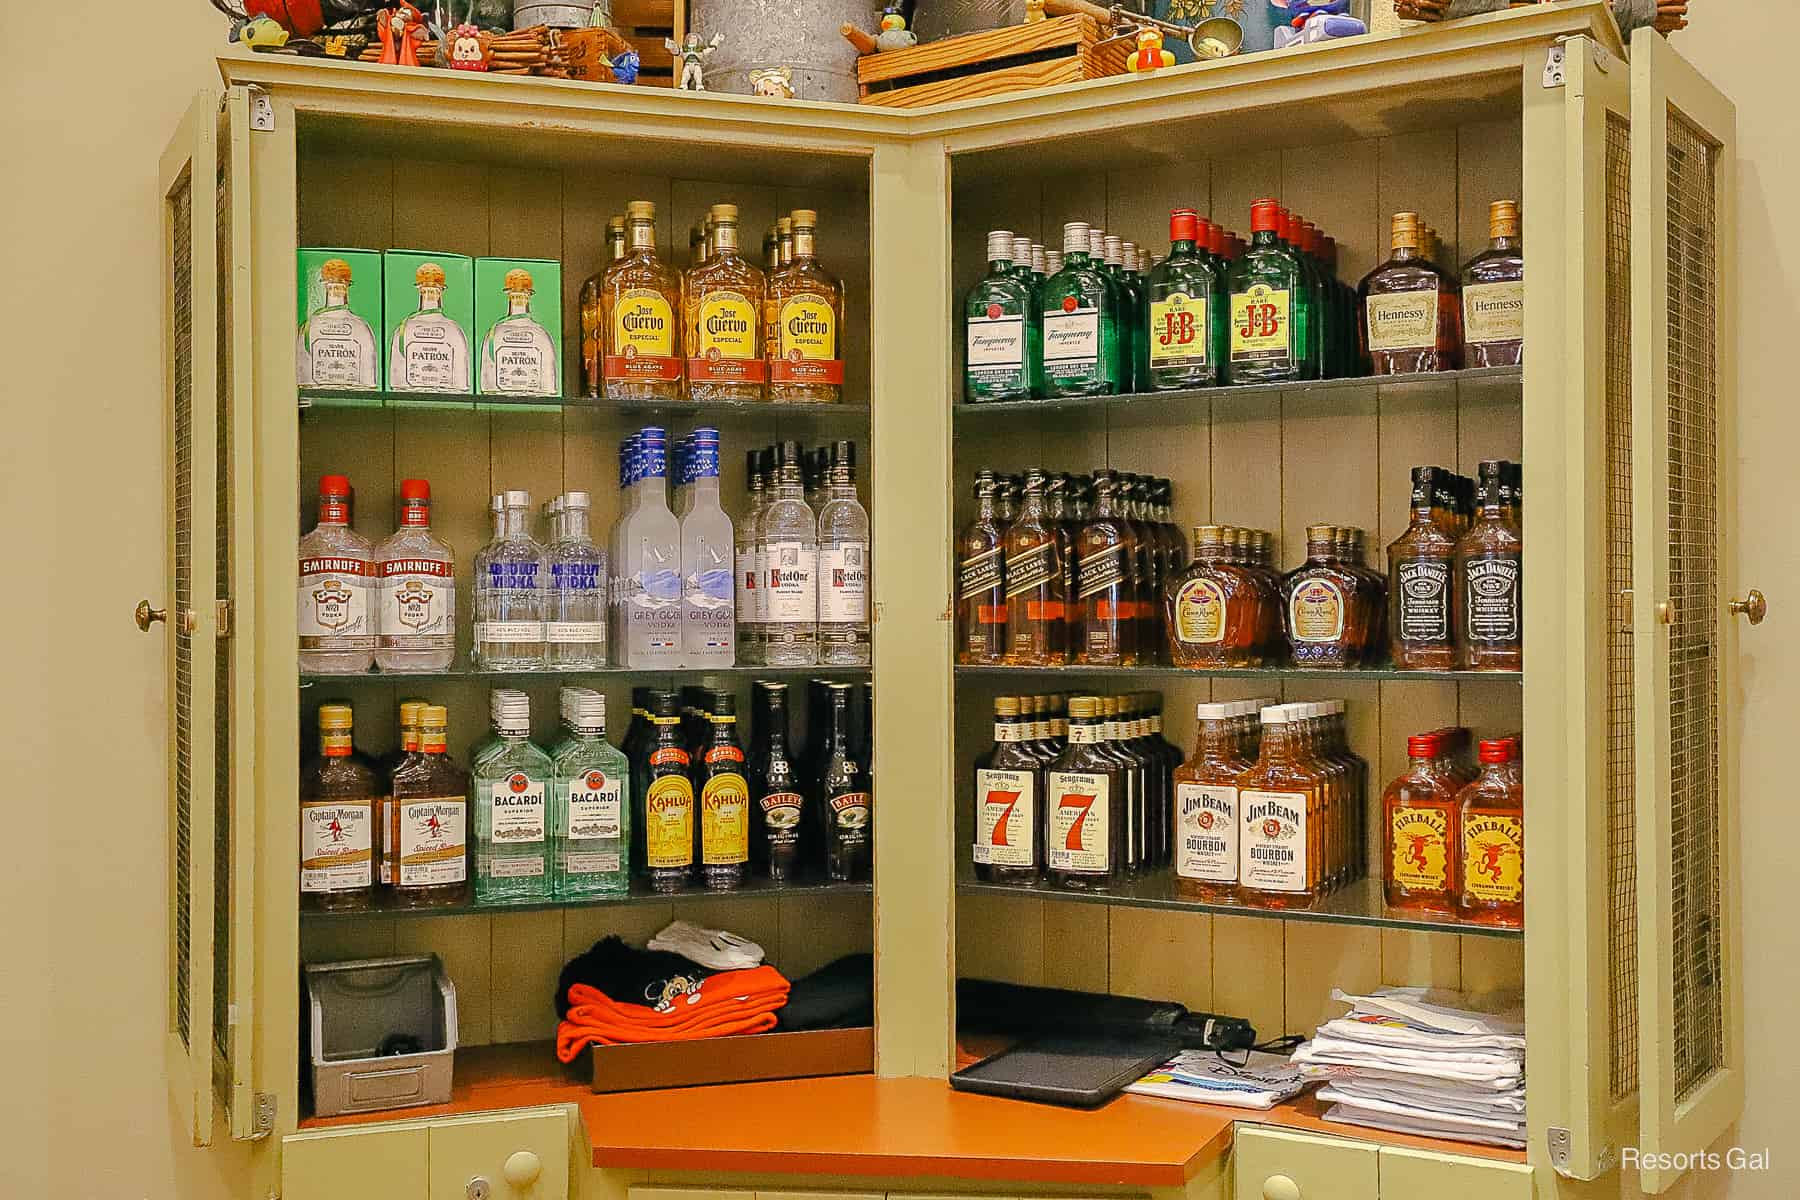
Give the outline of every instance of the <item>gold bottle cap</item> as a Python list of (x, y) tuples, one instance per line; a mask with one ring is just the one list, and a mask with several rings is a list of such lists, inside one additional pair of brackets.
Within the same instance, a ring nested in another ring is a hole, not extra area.
[(1489, 210), (1490, 238), (1517, 237), (1520, 231), (1520, 213), (1518, 200), (1499, 200), (1491, 202)]
[(325, 704), (318, 709), (318, 719), (319, 727), (322, 732), (333, 731), (349, 731), (353, 725), (353, 713), (350, 705), (340, 704)]
[(420, 265), (415, 272), (415, 282), (417, 286), (444, 288), (446, 281), (446, 275), (444, 270), (439, 264), (428, 262)]
[(655, 220), (656, 208), (654, 202), (646, 200), (633, 200), (627, 204), (627, 218), (637, 220)]
[(1016, 697), (1003, 696), (994, 698), (994, 716), (999, 717), (1015, 717), (1020, 715), (1021, 707), (1020, 699)]
[(1099, 703), (1099, 698), (1092, 696), (1072, 696), (1068, 702), (1068, 716), (1073, 719), (1089, 719), (1098, 715)]
[(736, 224), (738, 220), (738, 207), (734, 204), (721, 203), (711, 206), (709, 213), (710, 219), (715, 225), (724, 224)]
[(1411, 248), (1416, 250), (1421, 244), (1421, 226), (1417, 212), (1400, 212), (1393, 215), (1391, 225), (1391, 245), (1393, 249)]
[(818, 215), (815, 210), (803, 209), (798, 209), (789, 214), (794, 228), (816, 229), (818, 222)]
[(421, 712), (429, 706), (427, 702), (420, 700), (410, 700), (401, 702), (399, 706), (399, 723), (402, 728), (415, 728), (419, 725)]
[(349, 284), (352, 279), (352, 273), (350, 265), (344, 260), (335, 258), (326, 261), (319, 267), (320, 277), (324, 282)]
[(1330, 542), (1335, 540), (1336, 526), (1329, 524), (1315, 524), (1306, 526), (1306, 536), (1309, 542)]
[(532, 277), (528, 271), (518, 268), (514, 268), (506, 273), (503, 283), (503, 289), (508, 292), (522, 291), (530, 293), (533, 289)]
[(420, 729), (429, 728), (440, 730), (447, 728), (447, 707), (439, 705), (423, 705), (419, 717)]
[(776, 222), (776, 229), (778, 236), (790, 236), (794, 225), (793, 220), (789, 217), (779, 217)]
[(625, 227), (626, 219), (623, 215), (615, 214), (608, 218), (607, 225), (607, 230), (609, 234), (623, 232)]
[(1193, 527), (1193, 534), (1196, 545), (1205, 546), (1221, 546), (1226, 543), (1229, 527), (1215, 524), (1206, 524)]

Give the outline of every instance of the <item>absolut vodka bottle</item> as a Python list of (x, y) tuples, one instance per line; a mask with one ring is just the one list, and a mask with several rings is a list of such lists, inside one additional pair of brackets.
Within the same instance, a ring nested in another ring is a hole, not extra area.
[(551, 898), (551, 847), (548, 822), (548, 794), (553, 768), (546, 754), (529, 740), (529, 698), (524, 692), (497, 691), (493, 731), (500, 744), (474, 768), (471, 801), (475, 819), (475, 899), (477, 904), (543, 903)]
[(623, 630), (622, 665), (637, 668), (667, 669), (681, 665), (681, 598), (682, 584), (679, 522), (668, 506), (665, 488), (666, 464), (666, 434), (661, 427), (647, 427), (638, 433), (638, 469), (635, 473), (629, 510), (621, 523), (621, 557), (618, 568), (622, 588), (621, 601)]
[(545, 638), (547, 666), (568, 669), (593, 669), (607, 665), (606, 585), (607, 565), (605, 552), (594, 544), (589, 529), (591, 498), (586, 491), (573, 491), (561, 498), (559, 535), (548, 550), (550, 586)]
[(805, 500), (800, 446), (795, 442), (783, 441), (778, 448), (775, 485), (760, 522), (759, 543), (766, 594), (764, 663), (774, 666), (806, 666), (817, 662), (817, 520)]
[(701, 427), (692, 433), (688, 458), (689, 504), (680, 521), (682, 584), (681, 618), (682, 636), (682, 665), (689, 667), (730, 667), (735, 656), (734, 543), (732, 523), (721, 507), (719, 491), (719, 434), (717, 428)]
[(823, 505), (818, 515), (818, 625), (819, 661), (831, 665), (866, 665), (870, 662), (869, 578), (870, 521), (858, 498), (855, 480), (855, 443), (839, 440), (830, 446)]
[(506, 491), (502, 533), (478, 554), (475, 565), (475, 614), (474, 641), (482, 668), (497, 671), (542, 669), (545, 660), (544, 627), (548, 575), (546, 550), (529, 535), (531, 505), (528, 491)]

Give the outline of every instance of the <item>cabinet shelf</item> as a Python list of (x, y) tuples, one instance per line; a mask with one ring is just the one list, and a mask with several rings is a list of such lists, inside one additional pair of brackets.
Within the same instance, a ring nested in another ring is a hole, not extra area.
[(1451, 371), (1213, 387), (1117, 395), (970, 403), (961, 401), (952, 407), (956, 420), (967, 422), (1008, 415), (1019, 417), (1040, 413), (1110, 413), (1116, 411), (1185, 417), (1194, 408), (1215, 400), (1241, 400), (1262, 397), (1273, 401), (1286, 394), (1361, 393), (1377, 391), (1383, 395), (1477, 397), (1514, 403), (1522, 403), (1523, 366), (1504, 366)]
[(324, 674), (300, 672), (299, 683), (302, 688), (320, 684), (346, 685), (388, 682), (418, 682), (472, 680), (502, 681), (512, 679), (521, 681), (596, 678), (690, 679), (699, 680), (711, 677), (801, 677), (824, 676), (841, 679), (860, 680), (870, 676), (872, 668), (865, 666), (837, 666), (820, 664), (801, 666), (766, 666), (744, 665), (725, 667), (666, 668), (614, 667), (583, 669), (546, 668), (527, 671), (488, 670), (463, 664), (443, 671), (425, 672), (388, 672), (374, 671), (352, 674)]
[(304, 387), (297, 390), (300, 409), (372, 408), (429, 409), (499, 413), (548, 412), (583, 410), (629, 414), (635, 416), (714, 416), (719, 418), (769, 416), (792, 417), (867, 425), (872, 411), (868, 403), (801, 404), (760, 401), (616, 401), (579, 396), (559, 397), (512, 397), (463, 393), (429, 393)]
[(1111, 667), (1070, 665), (1056, 666), (957, 665), (954, 669), (958, 678), (1041, 676), (1045, 675), (1081, 678), (1224, 678), (1285, 680), (1304, 679), (1332, 679), (1387, 682), (1422, 681), (1456, 682), (1503, 681), (1519, 682), (1523, 679), (1520, 671), (1430, 670), (1403, 670), (1391, 667), (1377, 667), (1334, 669), (1289, 667), (1233, 668), (1189, 668), (1166, 665)]
[(304, 923), (334, 923), (390, 918), (427, 918), (451, 916), (498, 916), (507, 914), (571, 910), (604, 907), (631, 907), (680, 902), (744, 899), (771, 900), (793, 897), (871, 895), (872, 885), (868, 882), (836, 882), (819, 879), (777, 883), (765, 878), (751, 878), (738, 888), (719, 892), (694, 885), (675, 893), (654, 892), (642, 881), (634, 881), (630, 892), (622, 895), (527, 904), (480, 905), (470, 902), (452, 906), (417, 908), (377, 907), (365, 910), (341, 912), (301, 911)]
[(1264, 909), (1240, 904), (1198, 901), (1176, 895), (1173, 876), (1166, 871), (1127, 881), (1104, 893), (1067, 890), (1048, 884), (985, 883), (973, 878), (966, 867), (957, 884), (961, 895), (983, 895), (1249, 917), (1291, 921), (1464, 934), (1504, 939), (1523, 939), (1523, 931), (1461, 921), (1454, 918), (1402, 912), (1386, 908), (1379, 879), (1366, 878), (1330, 894), (1313, 909)]

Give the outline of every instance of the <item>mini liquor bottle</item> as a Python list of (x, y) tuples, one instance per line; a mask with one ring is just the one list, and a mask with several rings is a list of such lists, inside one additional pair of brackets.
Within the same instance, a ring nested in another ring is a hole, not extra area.
[(1456, 540), (1436, 517), (1442, 471), (1432, 466), (1412, 469), (1411, 521), (1407, 529), (1388, 547), (1389, 649), (1394, 667), (1405, 670), (1453, 670), (1457, 661), (1452, 580)]
[(1457, 782), (1441, 770), (1444, 740), (1432, 733), (1407, 738), (1408, 769), (1388, 785), (1383, 797), (1385, 899), (1389, 908), (1452, 915), (1458, 894)]
[(532, 278), (529, 272), (516, 268), (505, 273), (503, 285), (508, 304), (508, 314), (496, 321), (485, 337), (481, 350), (481, 391), (491, 394), (553, 396), (558, 394), (560, 383), (555, 377), (556, 351), (548, 332), (531, 314)]
[(814, 252), (818, 213), (807, 208), (792, 212), (793, 260), (768, 281), (769, 305), (775, 314), (776, 341), (769, 349), (769, 400), (778, 402), (831, 403), (840, 400), (843, 380), (843, 363), (840, 351), (844, 311), (842, 284), (819, 263)]
[(1035, 365), (1042, 357), (1041, 341), (1034, 343), (1033, 332), (1041, 329), (1041, 312), (1034, 309), (1035, 298), (1030, 284), (1012, 270), (1010, 231), (996, 230), (987, 234), (989, 272), (970, 289), (965, 301), (965, 348), (964, 401), (969, 403), (1030, 398), (1032, 394)]
[(1075, 584), (1069, 619), (1074, 664), (1089, 666), (1134, 666), (1138, 659), (1136, 613), (1140, 586), (1137, 537), (1116, 507), (1118, 482), (1111, 471), (1096, 471), (1096, 500), (1094, 510), (1074, 540)]
[[(622, 256), (624, 223), (623, 217), (616, 214), (608, 219), (606, 230), (607, 255), (603, 266), (584, 280), (578, 294), (578, 310), (581, 339), (581, 359), (579, 377), (580, 395), (597, 399), (602, 393), (601, 359), (604, 353), (605, 339), (600, 293), (604, 273)], [(616, 253), (613, 239), (615, 222), (620, 236)]]
[(699, 782), (698, 806), (701, 882), (711, 890), (730, 890), (741, 886), (746, 878), (750, 839), (750, 793), (744, 753), (737, 736), (736, 696), (723, 690), (712, 695), (707, 719), (711, 732), (695, 766)]
[(1304, 744), (1292, 706), (1280, 705), (1262, 709), (1258, 760), (1239, 779), (1240, 833), (1239, 900), (1264, 908), (1307, 908), (1325, 894), (1320, 818), (1324, 808), (1325, 775), (1303, 754)]
[(1119, 868), (1124, 875), (1134, 875), (1142, 868), (1144, 853), (1144, 825), (1147, 802), (1146, 760), (1127, 744), (1130, 714), (1124, 697), (1098, 697), (1100, 725), (1099, 749), (1112, 758), (1119, 766), (1123, 783), (1122, 796), (1123, 800)]
[(530, 741), (529, 697), (521, 691), (497, 691), (493, 731), (500, 745), (477, 764), (472, 774), (470, 803), (473, 809), (475, 858), (474, 900), (481, 905), (547, 902), (551, 897), (551, 848), (548, 819), (548, 793), (553, 768), (546, 754)]
[(684, 333), (689, 397), (694, 400), (764, 400), (766, 371), (763, 350), (765, 283), (762, 271), (739, 254), (737, 205), (720, 204), (712, 206), (713, 246), (710, 257), (689, 271), (684, 282)]
[(872, 855), (872, 778), (850, 750), (850, 718), (851, 684), (833, 683), (828, 686), (829, 703), (819, 788), (818, 825), (823, 832), (826, 875), (831, 881), (859, 881), (869, 878)]
[(1045, 770), (1045, 861), (1050, 880), (1057, 885), (1080, 890), (1107, 890), (1123, 878), (1127, 825), (1124, 769), (1120, 761), (1101, 747), (1103, 736), (1098, 696), (1075, 696), (1068, 701), (1069, 741), (1064, 751)]
[(1118, 370), (1120, 347), (1116, 287), (1090, 256), (1090, 227), (1082, 222), (1071, 222), (1064, 226), (1064, 266), (1045, 281), (1039, 302), (1043, 333), (1043, 394), (1050, 397), (1113, 394), (1121, 391)]
[(1296, 214), (1283, 208), (1281, 230), (1283, 240), (1298, 261), (1312, 301), (1313, 320), (1312, 327), (1312, 348), (1316, 371), (1312, 378), (1325, 377), (1329, 349), (1333, 339), (1331, 312), (1326, 303), (1326, 282), (1323, 267), (1315, 252), (1316, 227)]
[(1047, 524), (1044, 503), (1045, 473), (1035, 468), (1027, 472), (1021, 512), (1006, 530), (1004, 546), (1004, 585), (1006, 597), (1006, 664), (1035, 666), (1060, 665), (1067, 661), (1067, 626), (1064, 575), (1055, 531)]
[(474, 643), (479, 662), (487, 670), (512, 671), (540, 669), (545, 660), (544, 627), (548, 572), (545, 550), (529, 533), (531, 510), (529, 493), (517, 490), (505, 492), (503, 525), (495, 540), (477, 554), (474, 569)]
[(974, 487), (976, 513), (959, 536), (957, 547), (957, 662), (967, 664), (992, 666), (1003, 661), (1007, 648), (1007, 597), (1004, 568), (1006, 526), (1000, 519), (997, 506), (998, 485), (992, 470), (979, 470)]
[(629, 769), (625, 756), (606, 741), (606, 706), (603, 694), (586, 690), (575, 697), (570, 716), (570, 737), (553, 759), (551, 826), (554, 862), (553, 893), (558, 900), (578, 900), (627, 892), (630, 803), (627, 788)]
[(469, 392), (471, 388), (469, 344), (462, 326), (442, 312), (442, 300), (447, 279), (441, 265), (429, 262), (421, 264), (414, 273), (420, 307), (396, 328), (390, 348), (388, 386), (394, 390), (450, 392)]
[(447, 752), (447, 711), (443, 706), (425, 705), (419, 711), (418, 753), (395, 771), (384, 837), (392, 860), (390, 903), (401, 908), (452, 906), (467, 901), (469, 883), (469, 776), (451, 761)]
[(995, 882), (1031, 882), (1037, 879), (1042, 863), (1042, 839), (1043, 761), (1025, 745), (1029, 728), (1021, 718), (1019, 697), (997, 697), (994, 703), (994, 746), (975, 771), (975, 838), (972, 855), (975, 875), (981, 880)]
[(1460, 866), (1456, 903), (1463, 920), (1520, 929), (1523, 923), (1524, 860), (1523, 791), (1520, 776), (1515, 768), (1510, 740), (1483, 740), (1479, 746), (1480, 775), (1457, 794), (1456, 803)]
[(299, 541), (297, 603), (299, 668), (312, 673), (361, 673), (371, 668), (376, 647), (376, 608), (371, 594), (375, 580), (372, 543), (351, 527), (351, 488), (346, 476), (328, 474), (319, 480), (318, 525)]
[(666, 893), (680, 891), (691, 879), (696, 845), (695, 794), (690, 774), (691, 757), (681, 735), (681, 710), (679, 693), (660, 689), (653, 694), (648, 722), (649, 735), (633, 768), (633, 863), (641, 865), (654, 891)]
[(1360, 660), (1358, 600), (1367, 583), (1344, 564), (1336, 552), (1336, 526), (1312, 525), (1307, 527), (1307, 561), (1283, 578), (1284, 624), (1293, 664), (1304, 667), (1351, 667)]
[(1144, 390), (1156, 391), (1208, 386), (1219, 382), (1226, 353), (1226, 317), (1221, 274), (1199, 249), (1200, 220), (1191, 207), (1170, 212), (1170, 255), (1150, 271), (1145, 287), (1145, 342), (1141, 366)]
[(1238, 838), (1240, 822), (1238, 780), (1253, 764), (1244, 758), (1233, 718), (1237, 715), (1232, 703), (1198, 703), (1194, 754), (1174, 770), (1174, 865), (1177, 895), (1216, 902), (1235, 899), (1239, 880)]
[(1281, 212), (1278, 201), (1263, 198), (1252, 206), (1253, 243), (1232, 262), (1225, 284), (1229, 306), (1229, 357), (1226, 377), (1232, 385), (1318, 378), (1316, 316), (1310, 282), (1296, 255), (1278, 236)]
[(806, 858), (805, 833), (805, 805), (797, 763), (790, 752), (787, 683), (758, 681), (764, 701), (758, 734), (760, 749), (753, 767), (754, 804), (750, 812), (753, 824), (753, 846), (770, 879), (789, 883), (800, 875)]
[(353, 272), (345, 260), (332, 258), (319, 267), (324, 299), (321, 307), (308, 314), (297, 336), (296, 369), (298, 386), (371, 389), (378, 387), (379, 350), (375, 333), (367, 321), (350, 307), (349, 295)]
[(1524, 313), (1523, 265), (1518, 202), (1513, 200), (1492, 201), (1489, 211), (1490, 246), (1465, 264), (1461, 273), (1464, 331), (1463, 365), (1470, 367), (1517, 365), (1523, 361)]
[(1518, 527), (1509, 519), (1503, 485), (1504, 462), (1488, 459), (1479, 465), (1479, 516), (1457, 543), (1454, 562), (1454, 582), (1461, 666), (1475, 670), (1519, 670), (1522, 666), (1522, 541)]
[(374, 550), (374, 564), (379, 596), (376, 660), (382, 671), (440, 671), (448, 668), (455, 654), (455, 591), (454, 550), (433, 534), (430, 525), (430, 488), (427, 480), (402, 480), (400, 527)]
[(678, 400), (682, 381), (682, 353), (677, 316), (681, 293), (680, 273), (657, 254), (654, 203), (635, 199), (628, 207), (629, 241), (627, 252), (606, 269), (600, 285), (603, 395), (612, 400)]
[(589, 523), (592, 500), (586, 491), (572, 491), (561, 497), (560, 528), (546, 553), (550, 583), (546, 597), (545, 665), (565, 669), (598, 669), (607, 664), (607, 601), (608, 579), (606, 552), (593, 543)]
[(870, 660), (869, 582), (870, 578), (870, 520), (858, 497), (855, 478), (855, 442), (840, 440), (830, 444), (823, 503), (818, 510), (818, 624), (819, 662), (831, 665), (867, 666)]
[(342, 911), (367, 909), (372, 904), (375, 875), (375, 812), (382, 789), (373, 763), (352, 748), (353, 713), (348, 704), (324, 704), (319, 710), (320, 755), (302, 771), (300, 782), (300, 906), (307, 911)]
[(1391, 218), (1391, 258), (1365, 276), (1358, 289), (1363, 318), (1362, 339), (1373, 375), (1385, 375), (1446, 370), (1455, 367), (1461, 331), (1456, 293), (1420, 251), (1421, 230), (1417, 213), (1401, 212)]

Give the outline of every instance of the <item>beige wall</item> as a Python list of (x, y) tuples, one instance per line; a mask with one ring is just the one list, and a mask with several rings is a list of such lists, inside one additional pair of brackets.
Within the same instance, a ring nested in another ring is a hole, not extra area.
[[(0, 669), (12, 791), (5, 799), (13, 835), (0, 876), (0, 1138), (0, 1194), (195, 1200), (244, 1192), (238, 1155), (204, 1157), (186, 1149), (169, 1112), (158, 1049), (163, 990), (162, 696), (157, 671), (162, 639), (138, 635), (127, 616), (139, 597), (162, 597), (156, 163), (162, 142), (195, 88), (216, 78), (209, 61), (224, 29), (201, 0), (121, 7), (0, 1), (7, 173), (5, 315), (7, 378), (0, 448), (12, 551), (0, 603), (6, 661)], [(1737, 1141), (1776, 1152), (1774, 1173), (1694, 1180), (1693, 1195), (1769, 1200), (1800, 1193), (1800, 1151), (1789, 1137), (1800, 1065), (1788, 1016), (1800, 987), (1800, 923), (1793, 920), (1790, 767), (1792, 714), (1800, 710), (1800, 660), (1786, 631), (1800, 616), (1800, 545), (1790, 525), (1793, 444), (1799, 431), (1789, 361), (1800, 314), (1800, 157), (1794, 153), (1792, 59), (1784, 39), (1725, 24), (1739, 4), (1697, 4), (1699, 26), (1679, 44), (1737, 100), (1742, 163), (1741, 446), (1744, 581), (1767, 592), (1775, 615), (1745, 642), (1744, 678), (1749, 708), (1744, 764), (1751, 1102)]]

